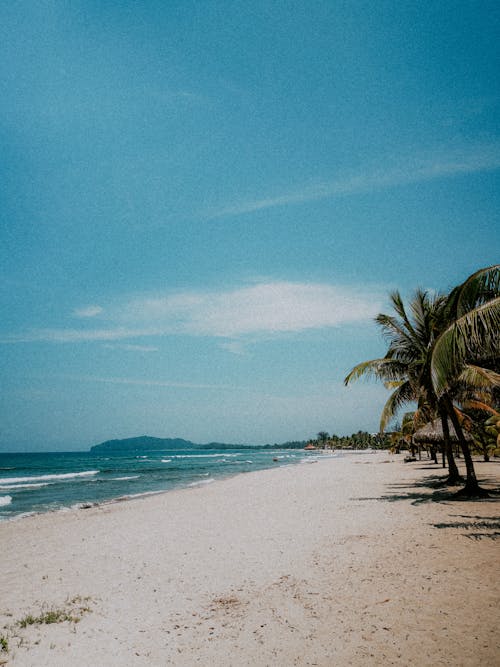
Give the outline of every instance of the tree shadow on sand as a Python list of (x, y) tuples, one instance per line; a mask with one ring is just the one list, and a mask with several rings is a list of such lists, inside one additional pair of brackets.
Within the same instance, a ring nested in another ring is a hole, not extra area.
[[(489, 504), (500, 502), (500, 489), (488, 488), (489, 498), (471, 498), (457, 497), (457, 487), (445, 487), (441, 477), (433, 476), (425, 480), (417, 481), (412, 484), (394, 484), (387, 487), (395, 492), (386, 494), (379, 497), (371, 497), (358, 498), (355, 500), (374, 500), (386, 502), (409, 501), (414, 505), (432, 502), (446, 504), (450, 506), (457, 502), (478, 503), (483, 507), (485, 502)], [(450, 514), (452, 520), (428, 524), (435, 528), (442, 529), (464, 530), (461, 535), (469, 539), (477, 541), (486, 539), (491, 540), (500, 540), (500, 516), (464, 515), (460, 514), (456, 515)], [(432, 491), (433, 488), (439, 490)]]
[(431, 524), (436, 528), (441, 529), (464, 529), (471, 532), (462, 533), (463, 536), (473, 540), (489, 539), (496, 540), (500, 539), (500, 517), (486, 517), (478, 516), (454, 515), (463, 521), (454, 521)]
[[(485, 503), (500, 502), (500, 488), (488, 488), (489, 497), (485, 498), (470, 498), (462, 496), (457, 496), (457, 493), (463, 486), (448, 486), (446, 483), (446, 478), (441, 475), (429, 475), (424, 479), (415, 481), (411, 483), (393, 483), (386, 488), (390, 492), (379, 497), (363, 497), (355, 499), (357, 500), (375, 500), (387, 502), (410, 501), (412, 505), (416, 505), (431, 502), (445, 503), (464, 502)], [(481, 484), (494, 485), (498, 483), (498, 480), (487, 477), (481, 478)]]

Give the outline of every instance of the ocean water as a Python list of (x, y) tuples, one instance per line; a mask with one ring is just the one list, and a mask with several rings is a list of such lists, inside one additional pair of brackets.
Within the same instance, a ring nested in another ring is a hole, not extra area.
[(206, 449), (198, 450), (190, 448), (189, 450), (161, 450), (107, 455), (82, 452), (0, 454), (0, 521), (32, 514), (85, 506), (108, 501), (119, 500), (181, 488), (208, 484), (218, 479), (255, 470), (312, 461), (318, 454), (301, 450), (212, 450)]

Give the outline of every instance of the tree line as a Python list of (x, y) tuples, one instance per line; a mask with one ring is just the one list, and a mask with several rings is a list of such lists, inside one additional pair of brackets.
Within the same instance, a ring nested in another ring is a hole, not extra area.
[(374, 449), (388, 449), (391, 445), (391, 439), (390, 434), (384, 433), (378, 433), (372, 434), (361, 430), (349, 436), (339, 436), (334, 434), (330, 435), (326, 431), (322, 431), (317, 434), (316, 438), (309, 440), (308, 444), (320, 449), (349, 449), (353, 450)]

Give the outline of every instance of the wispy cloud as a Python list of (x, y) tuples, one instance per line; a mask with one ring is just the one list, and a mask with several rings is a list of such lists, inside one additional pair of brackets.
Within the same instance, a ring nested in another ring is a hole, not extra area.
[(89, 318), (94, 317), (102, 313), (103, 313), (103, 308), (97, 305), (90, 305), (85, 307), (76, 309), (73, 312), (73, 316), (80, 318)]
[(500, 141), (495, 141), (485, 144), (470, 146), (465, 148), (445, 151), (441, 150), (427, 156), (410, 156), (395, 166), (385, 166), (380, 169), (366, 170), (329, 180), (325, 180), (304, 186), (300, 186), (281, 194), (236, 202), (228, 206), (213, 209), (201, 214), (208, 219), (240, 215), (270, 208), (368, 192), (436, 179), (493, 170), (500, 168)]
[(141, 329), (128, 329), (121, 327), (112, 327), (107, 329), (83, 329), (79, 330), (75, 329), (35, 329), (24, 333), (4, 335), (0, 339), (0, 343), (19, 343), (42, 342), (69, 343), (75, 343), (89, 341), (101, 341), (127, 339), (155, 335), (156, 331)]
[[(233, 353), (241, 353), (244, 349), (235, 342), (246, 342), (250, 336), (252, 343), (267, 336), (336, 327), (351, 323), (369, 320), (379, 311), (384, 299), (381, 290), (350, 287), (320, 283), (305, 283), (281, 281), (267, 281), (238, 288), (218, 291), (195, 291), (160, 294), (123, 300), (106, 310), (109, 327), (96, 329), (41, 329), (5, 336), (0, 341), (4, 343), (12, 343), (46, 341), (60, 343), (75, 343), (87, 341), (112, 341), (168, 335), (206, 336), (225, 339), (226, 348)], [(125, 344), (125, 349), (153, 351), (149, 346), (131, 344)]]
[(160, 349), (155, 346), (135, 344), (117, 343), (119, 344), (107, 344), (103, 346), (107, 349), (122, 350), (134, 352), (144, 352), (148, 353), (152, 352), (156, 352)]
[(376, 314), (380, 306), (381, 295), (368, 293), (359, 289), (325, 284), (275, 281), (262, 283), (231, 290), (214, 292), (188, 292), (133, 300), (124, 306), (119, 315), (128, 323), (148, 322), (151, 327), (167, 332), (230, 338), (237, 338), (242, 336), (296, 332), (327, 327), (336, 327), (343, 324), (365, 320)]
[(146, 386), (159, 388), (192, 389), (217, 389), (221, 390), (225, 389), (234, 390), (235, 387), (228, 385), (185, 382), (169, 381), (159, 381), (143, 379), (115, 377), (84, 376), (86, 377), (73, 378), (83, 381), (119, 385)]
[(241, 356), (246, 354), (247, 352), (245, 345), (241, 341), (231, 340), (232, 341), (227, 341), (219, 343), (219, 347), (235, 355), (239, 355)]

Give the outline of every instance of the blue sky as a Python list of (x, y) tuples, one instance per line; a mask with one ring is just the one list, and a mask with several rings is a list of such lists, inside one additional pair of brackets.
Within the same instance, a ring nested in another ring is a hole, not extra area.
[(266, 443), (313, 437), (320, 429), (342, 434), (364, 429), (375, 432), (386, 389), (362, 382), (345, 389), (341, 380), (355, 363), (384, 354), (384, 344), (372, 319), (387, 307), (387, 293), (397, 287), (407, 296), (418, 286), (445, 291), (480, 267), (498, 262), (500, 245), (498, 172), (500, 167), (499, 92), (500, 5), (496, 2), (329, 1), (307, 2), (67, 2), (32, 3), (6, 2), (0, 8), (0, 133), (1, 225), (0, 270), (2, 382), (0, 450), (81, 449), (109, 438), (147, 434), (206, 442)]

